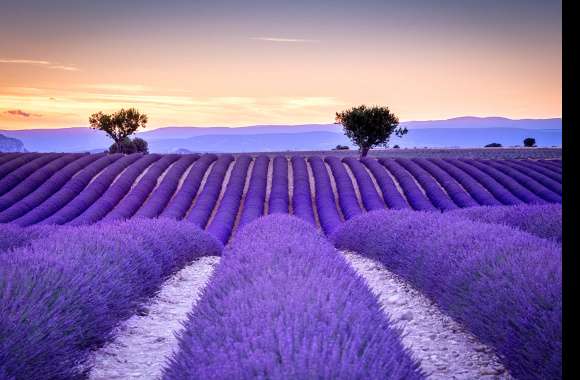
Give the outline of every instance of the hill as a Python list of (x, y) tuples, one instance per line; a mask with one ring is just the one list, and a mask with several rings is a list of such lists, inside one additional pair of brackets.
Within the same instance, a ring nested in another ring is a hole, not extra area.
[[(243, 127), (166, 127), (142, 132), (137, 135), (149, 142), (151, 152), (166, 153), (183, 149), (200, 152), (230, 152), (303, 150), (329, 150), (338, 144), (351, 145), (343, 133), (341, 126), (336, 124), (304, 124), (302, 125), (258, 125)], [(392, 145), (397, 144), (403, 147), (481, 147), (492, 142), (500, 143), (504, 146), (521, 145), (524, 138), (534, 136), (539, 147), (560, 146), (562, 139), (562, 122), (560, 118), (546, 119), (521, 119), (517, 120), (497, 117), (461, 117), (444, 120), (418, 121), (401, 122), (401, 126), (409, 128), (409, 133), (401, 139), (393, 138)], [(104, 133), (86, 128), (60, 128), (62, 129), (38, 130), (0, 131), (7, 136), (21, 140), (30, 151), (45, 152), (72, 152), (101, 151), (110, 145), (111, 141)]]

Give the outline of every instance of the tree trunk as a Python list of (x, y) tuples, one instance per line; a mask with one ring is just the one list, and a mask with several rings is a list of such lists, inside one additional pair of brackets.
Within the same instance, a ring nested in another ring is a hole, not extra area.
[(360, 152), (361, 150), (361, 154), (360, 158), (362, 158), (366, 157), (370, 149), (369, 147), (361, 147)]

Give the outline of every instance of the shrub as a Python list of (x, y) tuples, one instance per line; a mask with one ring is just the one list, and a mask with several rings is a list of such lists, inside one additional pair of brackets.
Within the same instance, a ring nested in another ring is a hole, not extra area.
[(282, 156), (277, 156), (273, 159), (272, 178), (271, 189), (268, 202), (268, 214), (279, 213), (289, 213), (288, 165), (288, 161), (286, 157)]
[(131, 154), (138, 153), (148, 153), (148, 144), (144, 139), (138, 138), (131, 139), (127, 136), (125, 139), (117, 143), (113, 143), (108, 149), (108, 153), (112, 154), (115, 153)]
[(230, 237), (241, 202), (245, 185), (248, 169), (252, 158), (249, 156), (241, 156), (236, 159), (225, 191), (213, 218), (206, 230), (220, 241), (225, 244)]
[(562, 206), (559, 204), (550, 204), (546, 205), (523, 205), (511, 206), (489, 207), (477, 207), (453, 211), (453, 214), (473, 220), (487, 223), (504, 224), (538, 236), (544, 238), (560, 242), (562, 238)]
[[(217, 155), (207, 154), (198, 159), (193, 155), (188, 155), (181, 158), (171, 167), (159, 185), (135, 214), (137, 216), (152, 218), (158, 216), (167, 217), (175, 219), (181, 219), (188, 209), (193, 198), (197, 193), (205, 172), (210, 165), (217, 159)], [(183, 174), (191, 165), (191, 169), (177, 194), (175, 192), (179, 185)]]
[(347, 164), (351, 170), (355, 178), (358, 185), (363, 204), (368, 211), (385, 208), (385, 204), (378, 193), (372, 180), (362, 163), (358, 159), (351, 157), (343, 158), (343, 162)]
[[(197, 198), (190, 212), (187, 216), (187, 220), (197, 225), (201, 228), (205, 228), (217, 201), (219, 197), (224, 180), (229, 167), (234, 159), (233, 155), (220, 155), (207, 178), (204, 186), (201, 192)], [(190, 201), (186, 206), (186, 211), (191, 203)]]
[(491, 143), (484, 146), (486, 148), (493, 148), (502, 147), (502, 144), (498, 143)]
[(339, 204), (345, 219), (349, 219), (361, 213), (362, 211), (358, 201), (351, 179), (342, 162), (339, 158), (332, 156), (324, 158), (330, 168), (335, 181), (339, 200)]
[(264, 214), (265, 196), (266, 196), (267, 176), (270, 159), (265, 155), (260, 155), (254, 160), (254, 164), (247, 193), (244, 201), (243, 208), (238, 227), (240, 227), (256, 219)]
[(536, 142), (535, 138), (528, 137), (523, 140), (523, 143), (524, 147), (534, 147), (536, 146)]
[(348, 150), (350, 149), (349, 146), (343, 145), (339, 145), (341, 144), (337, 145), (334, 149), (333, 147), (333, 150)]
[(401, 345), (398, 331), (390, 326), (388, 319), (365, 283), (323, 237), (309, 224), (295, 217), (282, 214), (276, 214), (258, 219), (242, 228), (224, 252), (222, 260), (198, 303), (189, 315), (185, 328), (179, 339), (179, 349), (164, 372), (164, 379), (251, 379), (256, 378), (279, 379), (368, 379), (421, 379), (418, 367)]
[(391, 270), (420, 289), (448, 314), (466, 326), (484, 343), (493, 345), (503, 359), (504, 363), (515, 378), (554, 379), (562, 377), (562, 332), (561, 328), (562, 314), (562, 258), (560, 246), (552, 242), (506, 226), (473, 222), (450, 213), (440, 214), (399, 211), (374, 211), (345, 222), (332, 237), (338, 248), (351, 250), (380, 261)]
[(330, 234), (338, 227), (342, 220), (337, 208), (335, 197), (328, 172), (323, 160), (318, 156), (313, 156), (308, 158), (315, 181), (315, 201), (320, 224), (323, 230), (326, 234)]
[[(80, 193), (101, 170), (120, 159), (121, 155), (112, 155), (104, 156), (97, 155), (93, 161), (81, 170), (76, 167), (64, 176), (59, 177), (57, 183), (52, 183), (47, 187), (51, 192), (42, 192), (39, 190), (48, 190), (42, 187), (25, 198), (25, 203), (19, 203), (27, 206), (31, 200), (35, 207), (23, 207), (19, 210), (11, 215), (11, 218), (18, 214), (18, 217), (10, 220), (19, 225), (26, 226), (37, 223), (52, 215), (66, 205)], [(5, 211), (9, 214), (12, 208)]]
[(194, 258), (204, 255), (220, 255), (221, 245), (214, 238), (190, 224), (167, 220), (154, 220), (140, 219), (122, 223), (102, 224), (84, 227), (63, 227), (48, 238), (34, 241), (27, 247), (0, 256), (0, 363), (0, 370), (17, 379), (68, 379), (81, 377), (81, 365), (87, 358), (89, 351), (109, 340), (114, 327), (122, 320), (133, 314), (142, 301), (153, 294), (168, 275)]

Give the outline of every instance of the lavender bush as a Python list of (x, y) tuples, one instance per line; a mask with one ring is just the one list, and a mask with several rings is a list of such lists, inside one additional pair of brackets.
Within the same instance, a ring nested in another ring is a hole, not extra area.
[(456, 159), (447, 159), (446, 162), (462, 170), (478, 182), (490, 193), (503, 204), (508, 205), (522, 204), (523, 202), (515, 196), (502, 185), (486, 173), (478, 168)]
[(549, 204), (545, 205), (523, 205), (511, 206), (489, 207), (477, 207), (468, 209), (453, 211), (454, 214), (468, 219), (487, 223), (504, 224), (516, 228), (543, 238), (551, 239), (561, 243), (562, 235), (562, 206), (559, 204)]
[(435, 178), (442, 186), (453, 201), (461, 208), (468, 207), (477, 206), (479, 205), (458, 183), (453, 177), (444, 170), (435, 164), (430, 160), (418, 158), (412, 160), (417, 164), (424, 169), (427, 173)]
[(0, 211), (4, 210), (11, 206), (38, 188), (52, 176), (64, 167), (74, 161), (84, 156), (84, 154), (66, 154), (41, 167), (34, 171), (31, 175), (24, 179), (20, 179), (16, 184), (12, 184), (8, 190), (0, 197)]
[(12, 224), (2, 224), (0, 227), (0, 254), (11, 250), (18, 247), (24, 246), (36, 239), (43, 238), (58, 230), (56, 226), (40, 226), (22, 227)]
[(311, 224), (316, 226), (316, 221), (313, 208), (309, 175), (306, 161), (303, 157), (293, 156), (291, 159), (293, 174), (293, 196), (292, 203), (294, 215)]
[(157, 220), (139, 218), (128, 222), (78, 227), (61, 227), (59, 231), (42, 240), (35, 240), (28, 246), (0, 256), (0, 349), (0, 370), (17, 379), (69, 379), (81, 377), (85, 360), (90, 350), (110, 339), (113, 328), (122, 320), (132, 315), (143, 300), (153, 294), (165, 278), (180, 266), (201, 255), (220, 255), (221, 245), (214, 238), (190, 224), (167, 219)]
[[(505, 160), (512, 165), (525, 168), (530, 172), (537, 173), (541, 175), (549, 178), (558, 184), (560, 184), (560, 189), (561, 189), (562, 177), (561, 173), (557, 173), (537, 163), (529, 162), (526, 160)], [(559, 192), (561, 195), (561, 191)]]
[(518, 182), (522, 186), (544, 200), (550, 203), (562, 203), (562, 197), (542, 184), (542, 183), (536, 180), (531, 176), (522, 173), (518, 170), (506, 165), (492, 161), (488, 161), (485, 163), (498, 171)]
[(373, 295), (364, 282), (326, 240), (310, 224), (292, 216), (278, 214), (258, 219), (244, 227), (231, 242), (202, 297), (191, 313), (179, 340), (179, 350), (165, 370), (164, 379), (414, 379), (422, 378), (417, 365), (403, 348), (397, 331), (392, 328)]
[(20, 153), (12, 152), (10, 153), (0, 153), (0, 166), (16, 158), (20, 155)]
[(366, 158), (361, 160), (361, 161), (371, 172), (378, 184), (383, 194), (383, 198), (385, 202), (390, 209), (408, 209), (410, 207), (397, 188), (386, 169), (381, 165), (380, 165), (376, 159)]
[[(211, 163), (217, 159), (217, 155), (203, 155), (198, 161), (196, 155), (187, 155), (180, 158), (171, 168), (158, 186), (135, 214), (135, 216), (151, 218), (162, 216), (177, 219), (183, 218), (198, 190), (204, 175)], [(174, 195), (179, 186), (182, 176), (189, 167), (192, 167), (179, 191)]]
[(558, 195), (562, 196), (562, 190), (561, 177), (559, 182), (553, 179), (549, 176), (544, 174), (536, 168), (531, 168), (521, 164), (517, 161), (501, 160), (500, 164), (504, 165), (516, 170), (525, 175), (534, 179), (538, 182)]
[(493, 167), (482, 163), (476, 160), (467, 159), (463, 161), (479, 169), (487, 174), (516, 196), (525, 203), (540, 204), (545, 204), (546, 202), (531, 191), (519, 184), (515, 179), (510, 177)]
[(240, 156), (235, 161), (230, 178), (218, 208), (213, 218), (209, 224), (206, 230), (224, 244), (227, 243), (233, 228), (242, 198), (244, 188), (249, 165), (252, 160), (251, 156)]
[(315, 181), (315, 200), (320, 224), (323, 230), (326, 234), (330, 234), (339, 226), (342, 221), (341, 217), (338, 212), (334, 193), (330, 182), (330, 178), (326, 166), (321, 158), (317, 156), (313, 156), (308, 158)]
[(338, 194), (339, 202), (343, 215), (347, 220), (357, 215), (361, 214), (362, 210), (358, 202), (357, 198), (351, 179), (342, 162), (339, 158), (331, 156), (324, 158), (330, 168), (335, 181)]
[(399, 164), (393, 159), (379, 159), (380, 163), (388, 169), (396, 179), (400, 185), (409, 203), (415, 210), (424, 211), (435, 211), (437, 210), (417, 185), (409, 173)]
[(38, 159), (44, 155), (40, 153), (31, 153), (29, 154), (20, 154), (13, 159), (1, 165), (0, 166), (0, 178), (4, 178), (10, 173), (26, 164)]
[(240, 217), (239, 224), (240, 227), (256, 219), (264, 214), (264, 209), (266, 193), (269, 160), (268, 156), (260, 155), (255, 159), (248, 189), (243, 205), (243, 209)]
[(12, 221), (20, 225), (25, 226), (37, 223), (52, 215), (66, 205), (80, 193), (101, 170), (108, 167), (122, 158), (121, 154), (103, 156), (90, 164), (80, 171), (62, 187), (53, 194), (37, 194), (37, 191), (30, 195), (43, 199), (42, 203), (27, 212), (27, 213)]
[(232, 155), (220, 155), (211, 171), (201, 192), (195, 202), (190, 212), (186, 217), (188, 221), (197, 225), (201, 228), (205, 228), (208, 221), (219, 197), (228, 168), (234, 159)]
[(114, 207), (112, 211), (107, 214), (103, 221), (113, 221), (113, 220), (130, 218), (139, 208), (155, 187), (160, 176), (166, 171), (169, 166), (179, 159), (180, 155), (174, 154), (164, 155), (150, 167), (139, 181), (123, 199)]
[(431, 159), (430, 161), (452, 177), (467, 191), (469, 195), (481, 205), (489, 205), (487, 206), (501, 205), (502, 203), (495, 198), (482, 184), (475, 179), (466, 171), (451, 164), (445, 160), (439, 159)]
[(111, 184), (126, 168), (143, 158), (143, 154), (130, 154), (122, 157), (107, 167), (92, 180), (87, 187), (75, 196), (72, 200), (59, 210), (39, 223), (45, 224), (56, 224), (60, 225), (65, 224), (84, 212), (88, 208), (97, 200), (101, 197)]
[(78, 225), (91, 224), (100, 220), (110, 211), (115, 207), (128, 192), (137, 178), (152, 164), (162, 157), (156, 154), (147, 154), (132, 164), (118, 176), (110, 186), (106, 188), (105, 192), (80, 214), (75, 218), (67, 223), (71, 225)]
[(11, 190), (34, 172), (53, 161), (63, 156), (62, 154), (52, 153), (42, 155), (36, 159), (33, 160), (20, 166), (11, 172), (0, 178), (0, 196)]
[(555, 243), (506, 226), (473, 222), (450, 213), (441, 214), (400, 211), (376, 211), (362, 215), (343, 224), (332, 237), (338, 248), (352, 250), (380, 261), (390, 269), (420, 289), (447, 313), (466, 326), (485, 343), (495, 347), (504, 363), (516, 378), (535, 379), (555, 379), (562, 377), (562, 334), (561, 247)]
[(288, 177), (288, 162), (285, 156), (276, 156), (273, 161), (272, 182), (268, 206), (268, 214), (281, 213), (288, 213), (289, 211)]
[(443, 211), (447, 211), (457, 209), (457, 206), (442, 189), (431, 174), (411, 160), (397, 159), (395, 160), (408, 171), (417, 181), (422, 187), (424, 189), (427, 196), (434, 206)]
[(541, 159), (536, 161), (534, 161), (541, 165), (556, 173), (562, 174), (562, 161), (560, 160), (554, 160), (556, 159), (548, 160)]
[(368, 211), (376, 210), (385, 208), (385, 204), (378, 193), (370, 176), (361, 162), (353, 157), (347, 157), (342, 159), (343, 162), (348, 165), (356, 180), (364, 207)]

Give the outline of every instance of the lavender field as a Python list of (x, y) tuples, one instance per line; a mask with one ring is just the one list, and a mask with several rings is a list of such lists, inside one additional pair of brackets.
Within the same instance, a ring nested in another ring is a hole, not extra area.
[(393, 156), (376, 154), (362, 160), (351, 154), (146, 154), (0, 153), (0, 379), (475, 379), (557, 379), (562, 377), (562, 251), (562, 162), (556, 150), (520, 150), (501, 157), (501, 150), (482, 150), (484, 155), (423, 152)]

